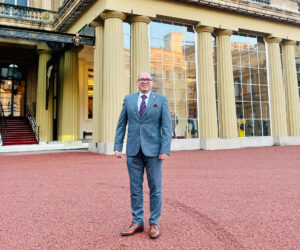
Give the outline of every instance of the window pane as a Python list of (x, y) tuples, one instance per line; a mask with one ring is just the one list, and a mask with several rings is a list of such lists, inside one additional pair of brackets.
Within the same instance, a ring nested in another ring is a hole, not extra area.
[(234, 84), (235, 98), (236, 103), (238, 101), (242, 101), (242, 85), (240, 84)]
[(233, 67), (233, 71), (234, 83), (241, 83), (241, 71), (240, 67)]
[(263, 136), (269, 136), (271, 135), (270, 130), (270, 121), (268, 120), (263, 120), (262, 123), (263, 129), (262, 133), (263, 131)]
[(252, 111), (251, 102), (244, 102), (244, 114), (245, 118), (248, 118), (246, 119), (252, 118)]
[(261, 107), (260, 102), (253, 102), (253, 118), (261, 118)]
[(197, 138), (198, 136), (198, 123), (197, 119), (188, 119), (188, 138)]
[(186, 119), (188, 117), (187, 114), (186, 100), (176, 100), (176, 115), (180, 118), (184, 118)]
[(178, 99), (186, 99), (186, 85), (184, 80), (176, 80), (175, 83), (175, 93), (176, 91), (175, 98)]
[(257, 136), (262, 136), (262, 121), (260, 120), (254, 120), (254, 135)]
[(251, 85), (247, 85), (245, 83), (243, 86), (243, 100), (246, 101), (251, 101)]
[(245, 127), (245, 136), (250, 137), (248, 136), (252, 136), (254, 135), (253, 130), (253, 120), (246, 120)]
[(164, 80), (164, 90), (163, 94), (168, 98), (174, 98), (174, 81), (172, 80)]
[(92, 119), (93, 117), (93, 95), (94, 79), (94, 74), (93, 69), (88, 69), (88, 119)]
[(188, 100), (188, 118), (197, 118), (197, 100)]
[(187, 98), (190, 99), (197, 99), (197, 90), (196, 81), (193, 79), (188, 79), (187, 82), (188, 80), (187, 85), (187, 96), (188, 94)]
[(187, 119), (180, 119), (179, 118), (178, 123), (176, 127), (176, 138), (179, 139), (183, 139), (187, 138)]
[(242, 83), (245, 84), (250, 84), (250, 69), (245, 67), (243, 68), (242, 69)]
[(243, 113), (243, 106), (241, 102), (237, 102), (236, 104), (236, 108), (237, 118), (239, 119), (243, 119), (244, 118)]
[[(188, 117), (192, 116), (192, 118), (197, 119), (197, 97), (196, 76), (195, 53), (195, 34), (189, 25), (180, 24), (175, 22), (168, 22), (154, 21), (149, 24), (150, 28), (150, 45), (151, 67), (151, 73), (156, 79), (160, 81), (162, 89), (157, 86), (155, 91), (159, 91), (163, 90), (163, 94), (166, 95), (170, 104), (170, 111), (172, 112), (173, 120), (172, 124), (173, 128), (173, 138), (188, 138), (191, 136), (191, 131), (188, 131)], [(197, 136), (199, 135), (195, 132)]]
[(259, 67), (262, 68), (266, 68), (266, 57), (265, 52), (260, 52), (258, 53)]
[(252, 101), (260, 101), (260, 98), (259, 85), (252, 85)]
[(11, 4), (15, 4), (15, 0), (4, 0), (4, 3)]
[(267, 102), (268, 100), (268, 87), (266, 86), (260, 86), (261, 96), (261, 101)]
[(269, 103), (263, 103), (261, 104), (262, 108), (262, 118), (265, 118), (263, 119), (268, 118), (269, 118)]

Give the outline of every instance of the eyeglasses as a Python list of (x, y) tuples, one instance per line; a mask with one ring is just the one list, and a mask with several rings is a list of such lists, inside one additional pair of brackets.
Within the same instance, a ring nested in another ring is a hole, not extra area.
[(143, 79), (145, 78), (140, 78), (142, 79), (138, 79), (138, 81), (143, 82), (149, 82), (153, 80), (149, 78), (147, 78)]

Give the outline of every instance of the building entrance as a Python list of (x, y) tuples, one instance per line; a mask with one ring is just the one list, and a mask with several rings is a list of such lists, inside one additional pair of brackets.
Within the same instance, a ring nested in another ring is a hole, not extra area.
[(3, 107), (5, 117), (6, 116), (25, 116), (25, 96), (26, 82), (22, 78), (22, 73), (17, 70), (17, 65), (9, 65), (9, 67), (1, 67), (0, 86), (0, 101)]

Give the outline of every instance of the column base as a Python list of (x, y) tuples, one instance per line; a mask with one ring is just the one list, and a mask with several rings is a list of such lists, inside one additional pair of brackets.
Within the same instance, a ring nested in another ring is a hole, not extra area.
[(277, 146), (294, 145), (300, 145), (300, 136), (275, 136), (273, 137), (274, 143), (274, 145)]

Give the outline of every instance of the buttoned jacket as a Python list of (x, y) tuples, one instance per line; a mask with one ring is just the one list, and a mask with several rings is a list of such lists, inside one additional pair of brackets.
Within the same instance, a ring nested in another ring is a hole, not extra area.
[(139, 93), (130, 94), (125, 97), (122, 109), (116, 130), (114, 146), (114, 151), (122, 151), (124, 138), (127, 124), (128, 126), (126, 153), (129, 156), (136, 156), (141, 148), (145, 156), (150, 157), (155, 157), (161, 154), (170, 154), (170, 150), (172, 134), (172, 127), (171, 120), (167, 98), (164, 96), (151, 91), (144, 115), (140, 117), (137, 104)]

